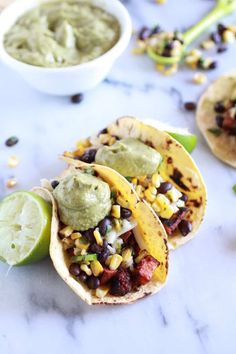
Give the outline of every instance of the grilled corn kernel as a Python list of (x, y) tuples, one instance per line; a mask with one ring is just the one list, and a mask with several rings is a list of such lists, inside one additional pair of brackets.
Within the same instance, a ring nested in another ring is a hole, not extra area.
[(143, 198), (144, 195), (142, 186), (141, 185), (137, 185), (136, 190), (136, 192), (140, 198)]
[(207, 41), (203, 41), (201, 44), (201, 47), (204, 49), (210, 49), (214, 47), (215, 46), (215, 42), (211, 40), (205, 40)]
[(166, 194), (172, 202), (177, 202), (178, 200), (182, 195), (183, 194), (174, 187), (172, 187)]
[(151, 203), (152, 202), (155, 200), (156, 196), (154, 194), (153, 195), (149, 189), (146, 189), (144, 193), (145, 197), (147, 200), (148, 201)]
[(154, 187), (159, 188), (161, 183), (161, 178), (159, 174), (157, 173), (156, 173), (152, 175), (152, 180), (151, 180)]
[(83, 263), (80, 267), (82, 271), (83, 271), (89, 276), (93, 275), (92, 274), (92, 272), (88, 265), (84, 264)]
[(113, 205), (112, 207), (111, 214), (112, 216), (118, 219), (119, 219), (121, 215), (120, 212), (120, 205)]
[(233, 32), (229, 30), (227, 30), (223, 32), (223, 38), (224, 42), (230, 42), (230, 43), (235, 41), (235, 36)]
[(193, 77), (193, 82), (197, 84), (201, 84), (205, 83), (207, 79), (205, 75), (202, 73), (197, 72)]
[(121, 225), (118, 219), (114, 219), (113, 221), (114, 223), (114, 227), (117, 232), (121, 230)]
[(83, 238), (79, 238), (74, 241), (75, 243), (75, 245), (78, 249), (83, 250), (83, 249), (87, 250), (90, 244), (85, 240)]
[(16, 167), (19, 163), (19, 158), (18, 160), (17, 156), (13, 155), (14, 156), (10, 156), (7, 163), (8, 167), (12, 168)]
[(154, 201), (151, 205), (155, 212), (159, 212), (161, 210), (160, 207), (156, 201)]
[(108, 286), (101, 286), (97, 288), (95, 293), (98, 298), (102, 298), (106, 296), (108, 293), (110, 289)]
[(6, 181), (6, 186), (7, 188), (11, 188), (15, 187), (15, 186), (17, 183), (17, 179), (13, 177), (11, 178)]
[(103, 267), (99, 261), (97, 260), (95, 260), (91, 262), (90, 265), (93, 275), (97, 277), (98, 276), (103, 272)]
[(72, 152), (66, 151), (65, 151), (63, 155), (66, 157), (73, 158), (74, 156)]
[(96, 228), (93, 233), (97, 244), (101, 246), (103, 245), (103, 240), (99, 231), (98, 228)]
[(148, 255), (148, 254), (147, 250), (144, 249), (140, 251), (138, 256), (135, 258), (135, 262), (138, 263), (146, 256)]
[(138, 180), (136, 179), (138, 178), (132, 178), (131, 182), (132, 182), (133, 185), (137, 185)]
[(170, 201), (169, 200), (166, 196), (162, 194), (158, 194), (155, 200), (155, 201), (160, 208), (161, 210), (165, 208), (170, 205)]
[(160, 217), (167, 219), (171, 218), (171, 217), (174, 213), (175, 212), (175, 208), (171, 205), (169, 205), (167, 206), (162, 209), (161, 210), (159, 213)]
[(123, 262), (127, 262), (131, 257), (132, 259), (132, 250), (129, 248), (127, 248), (123, 250), (122, 254)]
[(67, 226), (65, 227), (59, 231), (59, 234), (65, 237), (67, 237), (71, 236), (72, 232), (73, 234), (73, 228), (71, 226)]
[(109, 266), (110, 270), (114, 270), (118, 269), (118, 268), (120, 265), (123, 259), (121, 255), (115, 254), (113, 255), (112, 255), (110, 260), (109, 262)]
[(71, 237), (72, 240), (75, 240), (82, 237), (82, 236), (79, 232), (75, 232), (73, 233), (72, 233), (70, 237)]

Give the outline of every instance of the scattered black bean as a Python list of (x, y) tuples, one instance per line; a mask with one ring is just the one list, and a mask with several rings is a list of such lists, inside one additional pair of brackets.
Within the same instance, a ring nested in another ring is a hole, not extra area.
[(12, 136), (6, 140), (5, 143), (6, 146), (11, 147), (17, 144), (19, 140), (16, 136)]
[(59, 181), (55, 180), (54, 179), (51, 183), (52, 188), (54, 189), (59, 185)]
[(88, 250), (90, 253), (94, 253), (99, 254), (102, 252), (102, 247), (97, 244), (98, 243), (94, 243), (90, 245)]
[(217, 49), (217, 53), (222, 53), (226, 51), (227, 51), (228, 47), (224, 44), (220, 45)]
[(103, 249), (106, 249), (108, 245), (107, 239), (106, 241), (104, 238), (103, 242), (103, 246), (102, 244)]
[(104, 219), (100, 221), (98, 225), (99, 231), (102, 236), (105, 236), (108, 228), (111, 224), (111, 220), (109, 218), (105, 217)]
[(168, 49), (164, 49), (162, 55), (165, 57), (171, 57), (171, 51)]
[(223, 103), (219, 102), (216, 102), (214, 106), (214, 111), (217, 113), (224, 113), (226, 109)]
[(178, 227), (180, 231), (183, 236), (187, 236), (192, 230), (192, 225), (190, 221), (186, 220), (182, 220), (179, 224)]
[(81, 103), (83, 101), (84, 97), (85, 96), (81, 93), (71, 96), (71, 102), (74, 103)]
[(219, 25), (218, 23), (217, 30), (220, 35), (222, 35), (227, 29), (227, 27), (220, 23)]
[(94, 232), (94, 229), (90, 228), (92, 229), (87, 230), (82, 233), (84, 237), (88, 240), (89, 243), (95, 243), (95, 240), (93, 232)]
[(220, 34), (217, 32), (213, 32), (210, 37), (215, 44), (220, 44), (222, 39), (221, 38)]
[(86, 282), (89, 289), (97, 289), (100, 285), (100, 281), (97, 277), (93, 276), (90, 276), (87, 280), (87, 282)]
[(150, 34), (152, 37), (152, 35), (160, 33), (162, 30), (160, 26), (158, 25), (157, 25), (153, 27)]
[(157, 193), (165, 194), (166, 193), (172, 188), (172, 184), (169, 182), (163, 182), (163, 184), (162, 182), (160, 186), (157, 190)]
[(218, 127), (222, 128), (223, 127), (223, 123), (224, 119), (223, 116), (219, 115), (216, 115), (216, 119), (215, 117), (216, 121), (216, 123)]
[(105, 263), (106, 260), (110, 254), (110, 250), (109, 252), (108, 248), (106, 248), (102, 250), (102, 252), (98, 255), (98, 259), (101, 263)]
[(132, 213), (132, 211), (130, 209), (121, 207), (121, 216), (123, 219), (127, 219), (131, 217)]
[(145, 40), (150, 37), (151, 33), (150, 29), (148, 27), (144, 26), (144, 28), (143, 26), (139, 32), (138, 37), (141, 40)]
[(90, 149), (86, 151), (85, 152), (82, 156), (79, 157), (79, 161), (80, 160), (86, 163), (90, 163), (94, 162), (97, 151), (96, 149)]
[(107, 128), (105, 128), (101, 130), (98, 135), (103, 134), (107, 134), (108, 132)]
[(184, 108), (188, 111), (195, 111), (196, 109), (196, 103), (194, 102), (188, 102), (184, 103)]
[(188, 196), (185, 194), (181, 194), (183, 195), (179, 198), (182, 200), (186, 203), (188, 200)]
[(72, 263), (69, 268), (69, 271), (72, 275), (77, 276), (80, 274), (81, 270), (80, 271), (80, 266), (78, 264)]
[(80, 281), (85, 283), (87, 279), (87, 274), (85, 272), (81, 272), (78, 277), (78, 278)]
[(211, 70), (215, 70), (213, 69), (217, 68), (217, 64), (218, 66), (217, 61), (212, 61), (209, 66), (208, 68)]
[(168, 50), (172, 50), (174, 48), (174, 44), (173, 41), (169, 41), (171, 42), (167, 42), (166, 46), (165, 44), (165, 49)]

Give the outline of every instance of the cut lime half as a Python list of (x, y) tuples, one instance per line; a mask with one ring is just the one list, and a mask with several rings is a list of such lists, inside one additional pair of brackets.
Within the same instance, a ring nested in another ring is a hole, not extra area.
[(144, 121), (144, 122), (161, 130), (164, 131), (175, 139), (190, 153), (194, 150), (197, 144), (197, 137), (196, 135), (189, 132), (187, 128), (178, 128), (162, 122), (150, 119), (148, 119)]
[(50, 206), (43, 198), (32, 192), (24, 191), (19, 191), (6, 196), (0, 203), (0, 259), (6, 262), (10, 265), (23, 265), (32, 263), (40, 260), (46, 256), (49, 252), (50, 235), (52, 211)]

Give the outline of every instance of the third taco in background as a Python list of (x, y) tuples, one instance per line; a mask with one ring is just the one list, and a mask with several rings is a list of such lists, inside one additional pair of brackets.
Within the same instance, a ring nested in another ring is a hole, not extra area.
[(125, 177), (136, 191), (140, 198), (144, 199), (153, 209), (164, 227), (168, 236), (169, 244), (173, 249), (185, 243), (192, 238), (200, 225), (204, 215), (206, 202), (206, 188), (201, 175), (196, 165), (191, 157), (183, 147), (174, 139), (169, 135), (157, 128), (131, 117), (122, 117), (95, 136), (79, 141), (75, 150), (71, 153), (65, 155), (68, 162), (75, 165), (95, 162), (98, 164), (107, 166), (115, 170)]

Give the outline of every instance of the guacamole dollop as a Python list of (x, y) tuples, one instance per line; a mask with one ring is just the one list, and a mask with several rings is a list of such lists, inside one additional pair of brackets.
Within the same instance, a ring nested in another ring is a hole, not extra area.
[(140, 141), (136, 139), (132, 138), (125, 138), (118, 141), (112, 146), (104, 146), (98, 149), (95, 159), (96, 163), (107, 166), (114, 169), (121, 174), (126, 177), (132, 177), (139, 176), (150, 175), (156, 172), (160, 163), (162, 159), (161, 155), (154, 149), (146, 145)]
[(100, 56), (106, 52), (114, 46), (120, 37), (120, 27), (119, 23), (115, 17), (104, 10), (91, 4), (88, 0), (69, 0), (65, 1), (55, 1), (42, 4), (21, 16), (5, 35), (4, 40), (4, 46), (9, 55), (20, 61), (36, 66), (47, 67), (60, 67), (71, 66), (87, 62)]
[(110, 212), (111, 206), (110, 189), (109, 184), (94, 176), (79, 171), (62, 179), (59, 184), (54, 190), (53, 193), (58, 205), (60, 220), (66, 225), (72, 226), (74, 230), (84, 231), (90, 228), (96, 227), (99, 222)]

